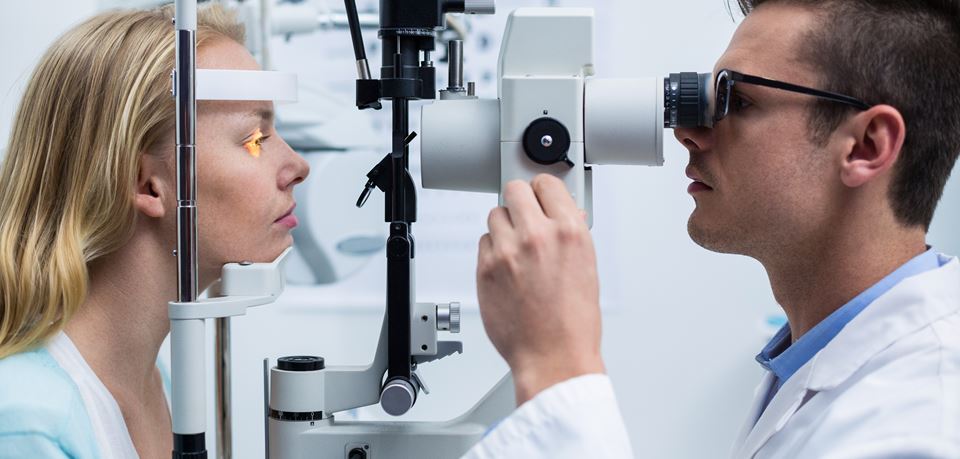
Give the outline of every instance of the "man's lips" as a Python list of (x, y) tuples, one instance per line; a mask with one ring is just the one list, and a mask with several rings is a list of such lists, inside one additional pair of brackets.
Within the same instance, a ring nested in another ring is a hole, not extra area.
[(700, 174), (694, 169), (690, 166), (688, 166), (685, 171), (687, 177), (694, 181), (688, 188), (688, 191), (701, 191), (712, 190), (713, 188), (709, 185), (702, 179)]
[(711, 191), (713, 189), (701, 182), (695, 181), (689, 185), (687, 190), (690, 194), (705, 191)]

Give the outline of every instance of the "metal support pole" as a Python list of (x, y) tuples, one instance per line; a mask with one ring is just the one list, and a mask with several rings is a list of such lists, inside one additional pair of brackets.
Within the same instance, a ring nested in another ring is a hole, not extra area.
[(226, 317), (216, 319), (215, 350), (216, 374), (216, 441), (218, 457), (226, 459), (232, 458), (232, 435), (231, 414), (232, 410), (231, 397), (231, 318)]
[[(174, 93), (176, 100), (176, 141), (177, 193), (177, 258), (178, 302), (195, 302), (198, 295), (197, 251), (196, 152), (196, 105), (195, 82), (196, 60), (196, 22), (197, 0), (176, 0), (175, 5), (175, 55)], [(171, 320), (172, 386), (173, 458), (205, 459), (207, 455), (205, 441), (205, 394), (204, 321), (199, 319)]]
[(176, 129), (177, 143), (176, 147), (178, 220), (177, 262), (178, 270), (178, 301), (183, 302), (196, 301), (198, 294), (197, 258), (196, 199), (196, 107), (195, 84), (195, 30), (186, 30), (178, 29), (176, 33), (176, 81)]

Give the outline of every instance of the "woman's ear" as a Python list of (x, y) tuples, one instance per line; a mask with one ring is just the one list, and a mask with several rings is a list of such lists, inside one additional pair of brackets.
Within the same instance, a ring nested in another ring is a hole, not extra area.
[(888, 105), (877, 105), (853, 117), (847, 124), (843, 130), (850, 135), (852, 147), (846, 152), (841, 168), (841, 179), (847, 187), (858, 187), (869, 182), (886, 171), (892, 168), (899, 156), (905, 138), (906, 130), (904, 119), (898, 110)]
[(138, 212), (149, 218), (162, 218), (165, 214), (165, 200), (171, 199), (170, 190), (167, 186), (169, 178), (168, 166), (163, 159), (155, 155), (142, 153), (135, 192), (134, 204)]

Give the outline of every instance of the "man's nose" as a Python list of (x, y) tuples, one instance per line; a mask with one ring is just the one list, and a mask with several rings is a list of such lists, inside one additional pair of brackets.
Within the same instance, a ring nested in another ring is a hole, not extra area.
[(677, 140), (691, 153), (707, 151), (712, 148), (713, 129), (703, 127), (698, 127), (696, 128), (674, 128), (674, 134)]

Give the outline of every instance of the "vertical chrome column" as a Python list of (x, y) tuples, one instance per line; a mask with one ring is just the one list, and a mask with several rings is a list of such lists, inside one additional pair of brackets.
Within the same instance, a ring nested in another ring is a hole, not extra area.
[[(175, 53), (174, 94), (176, 102), (177, 229), (177, 260), (178, 302), (194, 302), (198, 297), (196, 204), (196, 105), (195, 82), (196, 58), (196, 0), (175, 0)], [(205, 325), (202, 319), (179, 320), (171, 320), (172, 414), (174, 441), (173, 458), (206, 458), (205, 431)]]
[(177, 30), (177, 90), (176, 127), (177, 143), (176, 147), (178, 222), (177, 264), (178, 268), (178, 301), (183, 302), (191, 302), (196, 300), (198, 295), (197, 257), (196, 198), (196, 166), (195, 121), (196, 113), (195, 90), (195, 30)]

